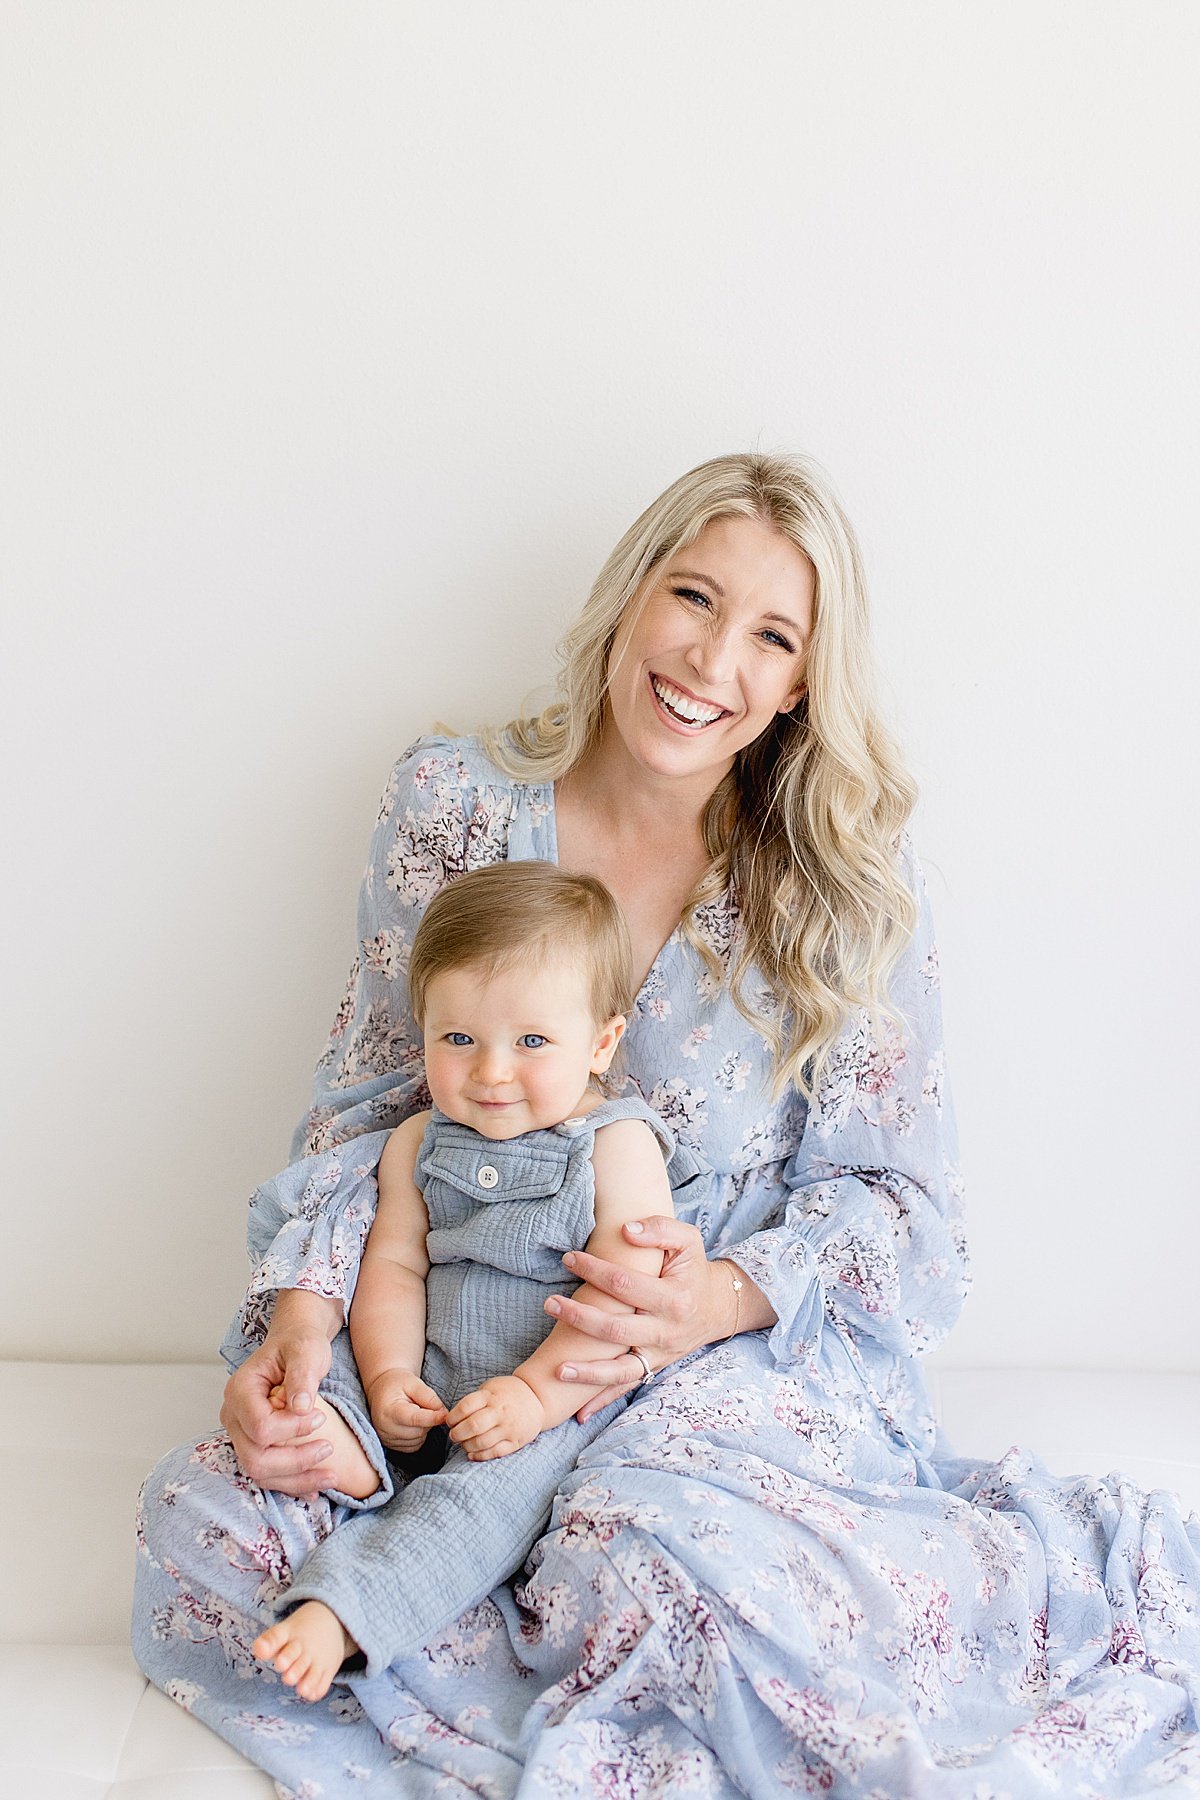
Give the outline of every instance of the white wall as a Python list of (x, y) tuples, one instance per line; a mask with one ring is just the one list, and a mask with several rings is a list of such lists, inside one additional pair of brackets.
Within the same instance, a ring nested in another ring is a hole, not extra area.
[(3, 1355), (206, 1357), (241, 1287), (244, 1197), (279, 1165), (352, 950), (355, 889), (379, 788), (394, 754), (437, 717), (463, 725), (508, 715), (551, 670), (550, 645), (621, 529), (679, 471), (728, 447), (804, 447), (832, 469), (868, 546), (887, 687), (925, 792), (918, 827), (941, 917), (952, 1051), (971, 1187), (979, 1280), (951, 1360), (1196, 1368), (1194, 693), (1196, 659), (1196, 9), (1190, 4), (703, 4), (410, 4), (35, 0), (3, 6), (2, 167), (6, 801), (5, 1208)]

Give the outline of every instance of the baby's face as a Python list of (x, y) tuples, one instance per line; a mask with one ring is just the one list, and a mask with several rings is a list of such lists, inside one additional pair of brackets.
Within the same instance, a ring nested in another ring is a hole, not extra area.
[(599, 1025), (593, 1020), (585, 972), (573, 963), (549, 961), (542, 965), (516, 966), (490, 975), (476, 965), (445, 971), (428, 983), (424, 1023), (426, 1079), (433, 1101), (444, 1114), (496, 1141), (559, 1123), (586, 1107), (590, 1078), (608, 1068), (625, 1023), (620, 1016)]

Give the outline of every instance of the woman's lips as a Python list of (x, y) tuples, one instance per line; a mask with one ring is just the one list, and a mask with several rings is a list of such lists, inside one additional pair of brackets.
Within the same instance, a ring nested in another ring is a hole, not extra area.
[[(648, 682), (655, 705), (661, 716), (676, 729), (689, 735), (698, 735), (730, 714), (727, 709), (716, 707), (714, 703), (703, 700), (679, 684), (651, 670), (648, 675)], [(688, 716), (694, 712), (699, 716)]]

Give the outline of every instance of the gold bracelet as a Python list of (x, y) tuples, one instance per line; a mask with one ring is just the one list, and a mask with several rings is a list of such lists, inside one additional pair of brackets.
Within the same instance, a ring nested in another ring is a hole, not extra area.
[(730, 1270), (735, 1301), (735, 1319), (733, 1328), (725, 1342), (738, 1335), (740, 1319), (740, 1296), (744, 1285), (744, 1281), (736, 1265), (726, 1259), (726, 1265)]

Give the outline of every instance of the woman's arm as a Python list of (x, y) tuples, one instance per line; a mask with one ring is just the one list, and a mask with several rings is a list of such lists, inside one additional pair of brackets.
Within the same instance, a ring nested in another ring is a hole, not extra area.
[(890, 996), (900, 1022), (852, 1018), (825, 1067), (799, 1146), (784, 1170), (787, 1194), (774, 1221), (730, 1252), (771, 1299), (779, 1319), (769, 1341), (781, 1362), (811, 1354), (825, 1329), (834, 1329), (872, 1387), (895, 1359), (929, 1351), (944, 1339), (960, 1313), (969, 1285), (955, 1123), (946, 1080), (938, 960), (926, 887), (909, 846), (908, 876), (919, 905), (918, 925), (894, 973)]

